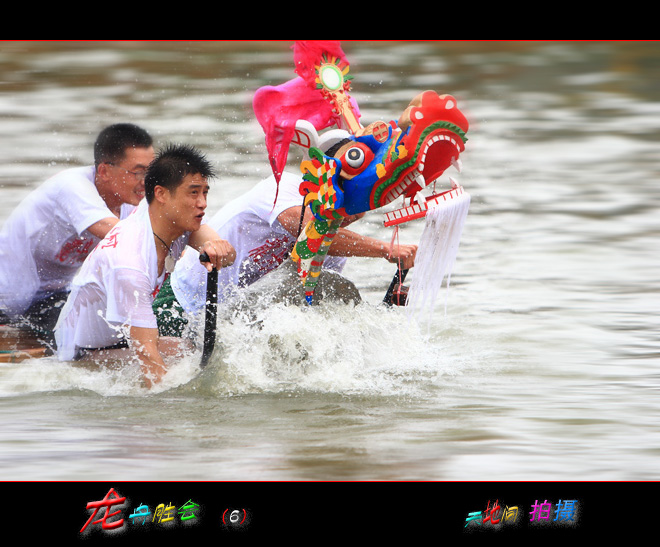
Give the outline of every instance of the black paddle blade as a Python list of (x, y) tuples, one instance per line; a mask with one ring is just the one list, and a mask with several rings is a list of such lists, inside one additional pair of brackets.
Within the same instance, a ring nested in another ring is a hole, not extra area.
[[(214, 348), (216, 336), (218, 285), (218, 271), (214, 267), (207, 275), (206, 309), (205, 316), (204, 338), (202, 356), (200, 366), (202, 369), (206, 366)], [(200, 262), (209, 262), (209, 257), (203, 252), (200, 256)]]
[(407, 287), (401, 286), (409, 270), (407, 269), (403, 270), (397, 269), (383, 300), (384, 303), (389, 306), (394, 305), (401, 306), (405, 305), (407, 296)]

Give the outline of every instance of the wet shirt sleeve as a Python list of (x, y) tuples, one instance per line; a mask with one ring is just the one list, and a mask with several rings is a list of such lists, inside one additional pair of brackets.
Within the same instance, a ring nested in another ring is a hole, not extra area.
[(67, 222), (73, 226), (79, 235), (93, 224), (105, 218), (114, 216), (96, 190), (94, 186), (90, 181), (84, 180), (62, 186), (59, 191), (57, 203)]
[(157, 322), (152, 307), (154, 290), (148, 276), (142, 272), (127, 268), (119, 268), (114, 270), (107, 281), (108, 293), (106, 319), (111, 323), (144, 328), (157, 328)]

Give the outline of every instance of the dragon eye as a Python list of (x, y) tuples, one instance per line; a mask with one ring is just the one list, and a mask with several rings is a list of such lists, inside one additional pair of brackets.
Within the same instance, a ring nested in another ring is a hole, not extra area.
[(374, 152), (364, 143), (356, 142), (341, 155), (340, 163), (341, 162), (342, 176), (354, 177), (357, 176), (363, 171), (368, 168), (374, 158)]
[(361, 148), (357, 147), (352, 147), (344, 155), (346, 163), (353, 168), (357, 168), (361, 167), (364, 162), (365, 158), (365, 153)]

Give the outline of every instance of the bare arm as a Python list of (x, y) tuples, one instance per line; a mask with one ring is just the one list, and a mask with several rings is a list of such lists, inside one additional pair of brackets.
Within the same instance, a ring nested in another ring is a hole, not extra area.
[(146, 386), (150, 388), (155, 383), (159, 383), (166, 371), (166, 367), (162, 357), (158, 349), (158, 328), (130, 327), (130, 345), (135, 351), (141, 363), (141, 367), (144, 374)]
[[(390, 254), (390, 244), (368, 236), (361, 235), (344, 227), (340, 227), (330, 249), (329, 254), (334, 256), (355, 257), (371, 257), (384, 258), (391, 262), (396, 263), (400, 261), (403, 269), (411, 268), (414, 264), (415, 255), (417, 250), (417, 245), (394, 245)], [(278, 220), (285, 229), (295, 237), (297, 237), (300, 224), (301, 207), (295, 206), (284, 211), (278, 216)], [(341, 225), (346, 226), (364, 215), (354, 215)], [(312, 217), (311, 211), (307, 210), (303, 221), (303, 228)]]
[(88, 231), (100, 239), (103, 239), (110, 230), (119, 220), (117, 217), (107, 217), (93, 224), (87, 228)]
[(408, 269), (414, 266), (414, 261), (418, 245), (400, 244), (392, 245), (390, 250), (390, 244), (374, 238), (358, 234), (350, 230), (344, 228), (340, 228), (337, 233), (330, 248), (329, 255), (352, 257), (351, 256), (384, 258), (392, 263), (398, 263), (400, 260), (402, 269)]
[(233, 263), (236, 257), (236, 252), (232, 245), (225, 240), (221, 239), (215, 231), (207, 225), (204, 224), (196, 231), (191, 234), (189, 241), (189, 245), (201, 252), (206, 252), (210, 259), (210, 263), (205, 263), (206, 267), (210, 271), (214, 265), (218, 269), (229, 266)]

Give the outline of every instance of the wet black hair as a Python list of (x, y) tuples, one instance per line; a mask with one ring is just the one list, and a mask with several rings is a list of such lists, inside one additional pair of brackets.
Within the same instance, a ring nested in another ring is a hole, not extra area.
[(153, 200), (155, 186), (161, 186), (174, 192), (188, 174), (198, 174), (207, 180), (216, 176), (215, 170), (204, 154), (191, 145), (170, 144), (160, 151), (149, 166), (145, 178), (145, 196), (148, 203)]
[(97, 167), (102, 163), (116, 163), (124, 159), (126, 148), (150, 148), (153, 144), (153, 139), (147, 131), (137, 125), (129, 123), (117, 123), (109, 126), (103, 129), (98, 135), (94, 145), (94, 162)]

